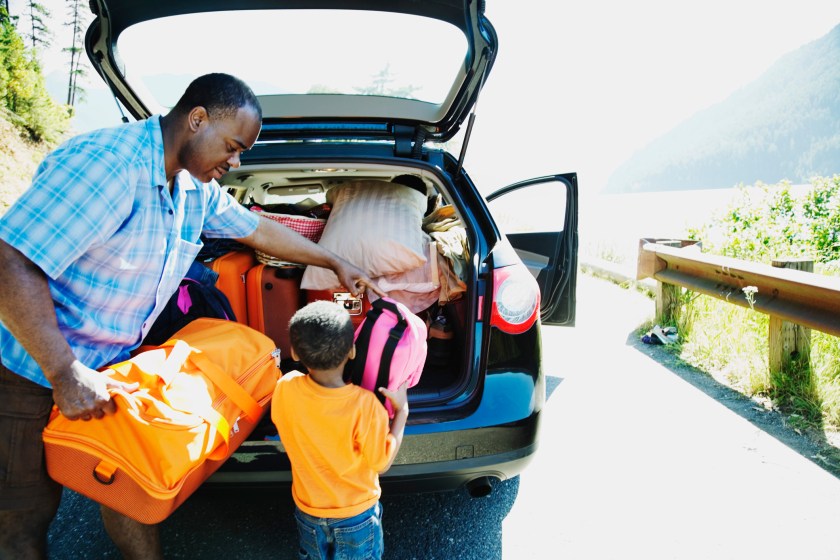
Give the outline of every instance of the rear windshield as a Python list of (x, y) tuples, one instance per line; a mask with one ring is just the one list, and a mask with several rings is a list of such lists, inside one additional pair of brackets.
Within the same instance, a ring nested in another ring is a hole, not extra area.
[(246, 81), (257, 95), (323, 93), (381, 95), (414, 99), (439, 104), (445, 99), (464, 61), (467, 49), (466, 40), (456, 27), (433, 19), (399, 14), (345, 10), (252, 10), (205, 13), (163, 18), (131, 26), (120, 35), (117, 45), (119, 55), (124, 65), (127, 80), (153, 110), (163, 112), (172, 107), (191, 80), (200, 75), (212, 72), (230, 73)]

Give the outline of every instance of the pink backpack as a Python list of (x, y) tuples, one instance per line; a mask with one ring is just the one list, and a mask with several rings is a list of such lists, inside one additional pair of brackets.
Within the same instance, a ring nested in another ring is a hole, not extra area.
[(408, 379), (408, 387), (413, 387), (419, 382), (427, 354), (427, 328), (425, 322), (402, 304), (386, 297), (372, 302), (365, 318), (355, 331), (356, 356), (350, 365), (350, 380), (355, 384), (374, 392), (379, 400), (384, 404), (391, 418), (394, 414), (391, 404), (377, 389), (383, 386), (391, 390), (395, 390)]

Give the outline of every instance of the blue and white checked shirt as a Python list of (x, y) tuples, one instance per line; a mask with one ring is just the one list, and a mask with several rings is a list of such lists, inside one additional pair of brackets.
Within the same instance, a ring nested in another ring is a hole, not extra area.
[[(215, 181), (204, 185), (184, 171), (177, 176), (172, 196), (168, 192), (159, 115), (143, 121), (80, 135), (61, 145), (41, 163), (29, 188), (0, 219), (0, 237), (38, 265), (47, 275), (60, 329), (80, 361), (93, 369), (128, 358), (130, 351), (137, 347), (201, 249), (200, 233), (210, 237), (243, 238), (255, 231), (259, 218), (221, 190)], [(0, 322), (0, 359), (6, 368), (44, 386), (50, 387), (40, 368)]]

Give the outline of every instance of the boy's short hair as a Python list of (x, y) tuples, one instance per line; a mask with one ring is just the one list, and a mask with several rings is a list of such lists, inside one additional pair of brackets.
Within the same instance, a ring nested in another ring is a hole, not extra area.
[(319, 370), (331, 369), (339, 366), (350, 353), (354, 342), (354, 328), (349, 314), (345, 309), (330, 301), (315, 301), (298, 310), (291, 319), (289, 325), (290, 342), (302, 363), (308, 368)]

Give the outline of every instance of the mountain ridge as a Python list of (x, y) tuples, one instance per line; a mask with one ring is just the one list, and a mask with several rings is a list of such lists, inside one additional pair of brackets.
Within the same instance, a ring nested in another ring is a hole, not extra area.
[(826, 35), (783, 56), (756, 80), (733, 93), (723, 101), (699, 112), (637, 152), (611, 175), (604, 189), (606, 193), (725, 188), (758, 182), (775, 183), (786, 180), (796, 183), (807, 182), (812, 176), (830, 176), (840, 170), (840, 24)]

